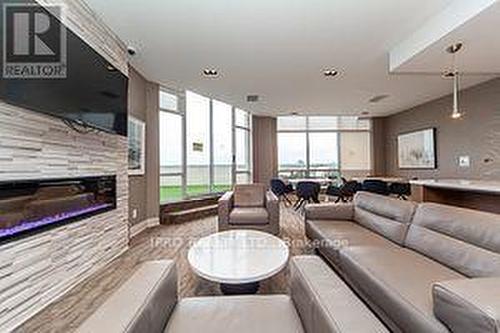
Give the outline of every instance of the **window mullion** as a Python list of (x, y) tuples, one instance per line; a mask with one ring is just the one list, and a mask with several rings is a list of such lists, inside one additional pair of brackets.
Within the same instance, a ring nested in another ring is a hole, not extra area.
[(309, 118), (307, 115), (306, 120), (306, 177), (309, 177), (310, 175), (310, 139), (309, 122)]
[(209, 191), (212, 192), (214, 191), (214, 151), (213, 137), (214, 131), (213, 126), (214, 128), (213, 109), (213, 99), (210, 99), (209, 104)]
[(183, 103), (181, 103), (182, 107), (181, 113), (182, 121), (182, 167), (181, 165), (182, 170), (181, 185), (182, 197), (186, 199), (187, 193), (187, 119), (186, 121), (187, 105), (186, 107), (187, 100), (185, 94), (182, 98)]
[(342, 164), (341, 155), (342, 157), (341, 150), (341, 146), (342, 148), (341, 142), (342, 138), (341, 140), (342, 134), (341, 136), (341, 131), (337, 131), (336, 133), (337, 137), (337, 157), (338, 165), (337, 167), (339, 171), (340, 176), (342, 172)]
[(236, 176), (237, 171), (236, 158), (237, 151), (236, 142), (236, 119), (235, 121), (236, 115), (236, 109), (233, 105), (232, 110), (232, 124), (231, 128), (232, 134), (231, 132), (232, 148), (232, 180), (231, 178), (232, 186), (233, 188), (236, 183), (236, 179), (237, 175)]

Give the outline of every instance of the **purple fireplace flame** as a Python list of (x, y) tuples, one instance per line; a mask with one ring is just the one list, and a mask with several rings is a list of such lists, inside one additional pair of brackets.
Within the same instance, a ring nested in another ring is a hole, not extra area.
[(21, 221), (18, 225), (8, 228), (4, 229), (0, 229), (0, 238), (11, 236), (30, 230), (53, 224), (69, 219), (84, 215), (88, 215), (90, 213), (102, 210), (107, 208), (111, 208), (113, 204), (101, 204), (81, 209), (62, 213), (52, 216), (45, 217), (39, 220), (28, 222)]
[(83, 219), (116, 208), (116, 176), (103, 176), (101, 177), (89, 177), (73, 179), (58, 179), (5, 182), (0, 182), (0, 242), (26, 236), (68, 223)]

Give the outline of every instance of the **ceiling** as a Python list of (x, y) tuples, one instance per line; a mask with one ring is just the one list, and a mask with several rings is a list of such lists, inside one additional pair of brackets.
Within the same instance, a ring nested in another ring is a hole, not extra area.
[[(500, 27), (500, 1), (494, 0), (463, 0), (455, 1), (444, 11), (430, 20), (406, 40), (392, 50), (390, 56), (392, 72), (418, 73), (442, 71), (444, 67), (451, 69), (455, 67), (459, 72), (463, 72), (467, 75), (486, 73), (495, 73), (500, 74), (500, 39), (498, 35), (498, 27)], [(450, 45), (457, 42), (463, 43), (463, 48), (457, 55), (454, 62), (450, 55), (443, 51)], [(457, 12), (461, 13), (461, 16), (452, 14)]]
[[(458, 0), (252, 0), (150, 0), (146, 1), (128, 0), (86, 0), (89, 4), (126, 43), (135, 47), (139, 51), (132, 59), (132, 64), (150, 80), (171, 87), (191, 90), (263, 115), (287, 114), (292, 112), (320, 115), (358, 115), (365, 110), (373, 116), (388, 115), (445, 95), (451, 92), (451, 84), (437, 75), (407, 75), (389, 71), (389, 53), (407, 40), (415, 32)], [(491, 78), (491, 76), (470, 76), (463, 79), (462, 88)], [(216, 68), (220, 74), (218, 78), (204, 78), (201, 71), (206, 68)], [(321, 73), (330, 67), (341, 71), (337, 77), (326, 78)], [(368, 103), (369, 98), (384, 94), (390, 96), (377, 103)], [(260, 95), (258, 103), (246, 103), (246, 96), (250, 94)], [(423, 62), (433, 64), (433, 59), (441, 56), (441, 52), (435, 52)], [(420, 50), (411, 56), (424, 53)]]

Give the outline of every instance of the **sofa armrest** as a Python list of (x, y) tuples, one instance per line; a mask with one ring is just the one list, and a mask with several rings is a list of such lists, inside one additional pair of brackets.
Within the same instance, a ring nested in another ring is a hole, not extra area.
[(127, 281), (116, 290), (75, 332), (82, 333), (93, 333), (97, 332), (118, 333), (139, 333), (143, 332), (162, 333), (177, 303), (177, 274), (175, 264), (172, 260), (147, 261), (140, 265)]
[(311, 204), (306, 206), (305, 211), (305, 220), (352, 220), (354, 213), (354, 205), (351, 203), (345, 204), (325, 203), (321, 204)]
[(434, 314), (440, 320), (454, 333), (476, 332), (495, 333), (500, 332), (500, 278), (474, 278), (472, 279), (464, 279), (439, 282), (434, 284), (432, 290), (434, 305)]
[(229, 223), (229, 217), (230, 213), (233, 208), (234, 199), (234, 195), (232, 191), (227, 191), (218, 201), (218, 212), (219, 224), (228, 225)]
[(307, 333), (348, 333), (352, 332), (361, 333), (384, 333), (389, 332), (386, 328), (330, 267), (317, 256), (294, 256), (291, 261), (291, 278), (290, 286), (292, 299)]
[(265, 201), (266, 208), (269, 214), (269, 217), (270, 223), (278, 223), (280, 210), (278, 197), (271, 191), (267, 191), (266, 194), (266, 203)]

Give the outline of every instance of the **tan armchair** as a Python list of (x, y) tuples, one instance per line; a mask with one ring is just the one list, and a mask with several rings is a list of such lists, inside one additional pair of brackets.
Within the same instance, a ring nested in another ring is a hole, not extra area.
[(279, 232), (279, 200), (271, 191), (267, 191), (265, 186), (261, 184), (251, 184), (249, 185), (236, 185), (233, 191), (227, 192), (220, 198), (218, 203), (219, 231), (235, 229), (250, 229), (262, 231), (277, 235)]

